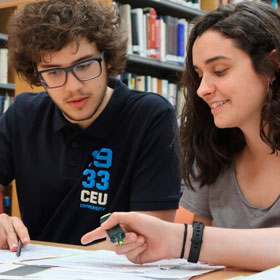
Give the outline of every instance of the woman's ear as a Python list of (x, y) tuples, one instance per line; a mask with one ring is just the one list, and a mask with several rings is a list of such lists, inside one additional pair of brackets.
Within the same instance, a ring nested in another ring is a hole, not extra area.
[(279, 69), (280, 71), (280, 61), (279, 54), (276, 49), (274, 49), (270, 52), (269, 56), (271, 57), (272, 61), (276, 67), (277, 71)]

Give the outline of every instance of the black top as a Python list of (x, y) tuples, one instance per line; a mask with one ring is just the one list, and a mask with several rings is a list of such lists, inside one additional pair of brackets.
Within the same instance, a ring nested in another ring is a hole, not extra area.
[(99, 218), (106, 213), (116, 211), (149, 211), (177, 209), (180, 193), (179, 159), (178, 152), (178, 129), (173, 107), (162, 96), (130, 90), (118, 80), (112, 79), (108, 85), (114, 89), (112, 97), (104, 110), (91, 126), (83, 130), (66, 120), (46, 92), (20, 94), (4, 115), (0, 119), (0, 184), (7, 185), (16, 178), (18, 197), (23, 222), (27, 226), (31, 239), (74, 244), (80, 244), (80, 239), (83, 234), (99, 226)]

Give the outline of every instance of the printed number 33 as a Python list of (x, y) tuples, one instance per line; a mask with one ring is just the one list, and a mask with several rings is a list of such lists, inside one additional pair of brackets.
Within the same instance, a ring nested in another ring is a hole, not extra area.
[[(91, 169), (86, 169), (82, 174), (88, 177), (82, 183), (83, 187), (91, 189), (92, 188), (96, 187), (98, 190), (105, 191), (109, 188), (110, 173), (108, 171), (104, 170), (100, 170), (97, 172)], [(111, 167), (112, 161), (112, 149), (103, 148), (99, 151), (101, 152), (95, 151), (92, 154), (94, 159), (92, 164), (96, 167), (107, 168)], [(96, 183), (96, 178), (100, 178), (100, 183)]]

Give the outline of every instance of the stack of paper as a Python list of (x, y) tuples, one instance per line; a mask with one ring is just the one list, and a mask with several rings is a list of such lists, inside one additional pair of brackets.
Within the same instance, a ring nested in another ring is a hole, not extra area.
[(161, 279), (188, 279), (191, 277), (223, 268), (223, 266), (211, 266), (203, 264), (189, 264), (186, 260), (178, 259), (162, 260), (162, 261), (141, 265), (137, 265), (130, 262), (123, 256), (119, 256), (110, 251), (90, 251), (38, 245), (28, 245), (22, 249), (21, 256), (17, 257), (15, 253), (2, 250), (0, 253), (0, 279), (56, 279), (80, 279), (113, 280), (117, 279), (126, 280)]

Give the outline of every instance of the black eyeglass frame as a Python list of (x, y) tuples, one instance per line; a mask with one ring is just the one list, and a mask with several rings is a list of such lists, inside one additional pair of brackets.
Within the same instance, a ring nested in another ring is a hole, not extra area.
[[(36, 75), (39, 79), (41, 83), (45, 88), (52, 89), (61, 87), (65, 85), (67, 81), (68, 76), (68, 72), (71, 72), (77, 80), (82, 81), (86, 81), (94, 79), (99, 77), (102, 73), (102, 61), (104, 58), (104, 52), (103, 50), (99, 58), (93, 58), (83, 61), (76, 63), (68, 67), (62, 68), (57, 68), (49, 69), (41, 71), (36, 71), (35, 73)], [(100, 73), (99, 75), (92, 78), (86, 79), (81, 79), (77, 76), (73, 70), (73, 68), (80, 64), (86, 63), (92, 61), (96, 61), (99, 63), (100, 69)], [(64, 71), (66, 76), (65, 81), (62, 85), (53, 87), (48, 86), (47, 82), (46, 82), (42, 76), (43, 72), (44, 73), (55, 71)]]

